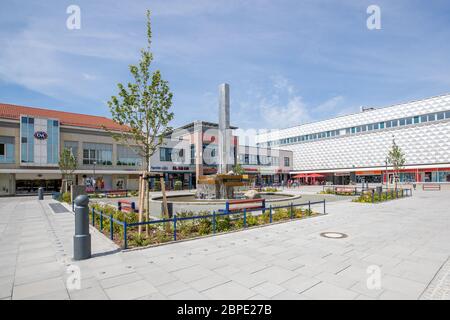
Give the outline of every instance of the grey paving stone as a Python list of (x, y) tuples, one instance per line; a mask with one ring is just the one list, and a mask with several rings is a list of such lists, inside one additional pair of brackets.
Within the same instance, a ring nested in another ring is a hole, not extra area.
[(138, 281), (110, 288), (104, 290), (108, 297), (113, 300), (126, 300), (137, 299), (148, 295), (157, 292), (156, 288), (145, 280), (140, 280)]
[(297, 293), (301, 293), (320, 283), (322, 281), (321, 280), (301, 275), (299, 275), (295, 277), (288, 280), (284, 282), (280, 283), (280, 286), (292, 290), (292, 291)]
[(85, 289), (69, 291), (70, 299), (73, 300), (106, 300), (109, 298), (108, 297), (102, 288), (98, 286), (94, 286)]
[(184, 282), (189, 282), (200, 279), (206, 277), (215, 275), (215, 273), (201, 266), (197, 265), (195, 266), (189, 267), (187, 268), (172, 272), (172, 276), (173, 275), (179, 279)]
[(25, 284), (17, 286), (14, 286), (13, 291), (13, 299), (25, 299), (31, 297), (40, 296), (51, 293), (57, 291), (65, 290), (65, 284), (62, 278), (52, 278), (54, 279), (49, 279), (41, 281), (34, 282), (29, 284)]
[(161, 293), (167, 296), (170, 296), (175, 294), (192, 288), (191, 286), (181, 281), (177, 280), (175, 280), (175, 281), (158, 286), (157, 285), (157, 290)]
[(256, 292), (252, 291), (241, 285), (235, 282), (231, 281), (221, 285), (202, 292), (202, 296), (203, 295), (210, 299), (217, 300), (235, 300), (248, 299), (256, 294)]
[(100, 284), (103, 289), (107, 289), (113, 287), (126, 284), (132, 282), (138, 281), (144, 279), (141, 275), (138, 274), (133, 272), (134, 273), (128, 273), (128, 274), (111, 277), (100, 280)]
[(189, 290), (182, 291), (173, 295), (169, 296), (169, 299), (176, 300), (202, 300), (207, 298), (197, 291), (192, 289), (187, 289)]
[(213, 276), (209, 276), (190, 282), (189, 281), (189, 285), (196, 290), (200, 292), (214, 287), (225, 283), (231, 280), (219, 275), (211, 275)]
[(272, 266), (272, 267), (267, 268), (254, 273), (254, 275), (256, 275), (262, 277), (268, 281), (271, 281), (272, 283), (279, 284), (295, 277), (299, 275), (294, 272), (290, 270), (276, 266)]
[(328, 300), (344, 300), (355, 299), (358, 295), (358, 294), (349, 290), (344, 289), (334, 285), (323, 282), (318, 284), (307, 290), (302, 293), (306, 296), (313, 299)]
[(276, 295), (277, 295), (286, 290), (286, 289), (278, 285), (269, 282), (265, 282), (263, 283), (258, 285), (252, 288), (252, 291), (254, 291), (260, 294), (269, 298), (271, 298)]

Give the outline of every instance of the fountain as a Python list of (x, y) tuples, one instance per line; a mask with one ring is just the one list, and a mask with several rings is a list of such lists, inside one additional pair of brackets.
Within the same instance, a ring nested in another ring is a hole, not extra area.
[[(167, 200), (172, 208), (173, 212), (201, 212), (205, 211), (224, 210), (226, 200), (246, 197), (250, 198), (257, 197), (265, 198), (267, 204), (277, 203), (286, 204), (301, 197), (300, 195), (295, 195), (283, 193), (258, 192), (253, 190), (245, 194), (237, 192), (237, 188), (250, 184), (250, 180), (248, 175), (238, 175), (233, 172), (232, 168), (235, 163), (235, 156), (232, 151), (232, 134), (230, 126), (230, 107), (229, 84), (223, 84), (219, 86), (219, 113), (218, 148), (217, 174), (211, 175), (202, 175), (202, 163), (203, 159), (197, 159), (196, 170), (198, 176), (196, 193), (181, 193), (167, 196)], [(151, 212), (161, 212), (162, 196), (154, 196), (151, 201)]]
[(229, 84), (224, 83), (219, 86), (219, 119), (218, 142), (219, 146), (218, 165), (217, 175), (200, 176), (198, 177), (196, 198), (201, 199), (231, 199), (235, 198), (234, 188), (237, 187), (244, 186), (249, 180), (248, 175), (237, 175), (232, 172), (232, 167), (235, 162), (235, 158), (232, 152), (231, 144), (232, 134), (230, 127), (230, 93)]

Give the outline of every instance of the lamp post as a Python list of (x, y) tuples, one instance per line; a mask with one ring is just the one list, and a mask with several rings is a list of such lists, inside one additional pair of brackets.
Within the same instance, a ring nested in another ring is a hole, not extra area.
[(388, 160), (386, 157), (385, 162), (385, 170), (386, 184), (387, 189), (388, 187)]

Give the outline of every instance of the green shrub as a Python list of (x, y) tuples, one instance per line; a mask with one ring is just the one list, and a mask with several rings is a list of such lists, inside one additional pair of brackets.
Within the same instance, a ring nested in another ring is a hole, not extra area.
[(161, 182), (158, 180), (157, 179), (154, 183), (154, 191), (161, 191)]
[(71, 196), (70, 192), (66, 192), (62, 194), (61, 199), (62, 202), (69, 203), (70, 205), (71, 201)]
[(182, 181), (176, 181), (174, 184), (174, 190), (182, 190), (182, 185), (183, 187)]
[(277, 221), (286, 220), (290, 218), (290, 214), (287, 209), (276, 209), (274, 213), (273, 214), (273, 221)]

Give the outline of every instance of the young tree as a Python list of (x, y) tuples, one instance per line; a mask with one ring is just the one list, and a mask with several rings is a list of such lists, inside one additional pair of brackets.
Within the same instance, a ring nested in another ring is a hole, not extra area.
[[(152, 33), (151, 26), (150, 12), (148, 9), (147, 14), (147, 48), (141, 50), (141, 59), (137, 65), (130, 65), (129, 69), (134, 81), (130, 82), (126, 85), (119, 83), (118, 86), (119, 91), (118, 96), (112, 96), (108, 103), (112, 116), (112, 118), (115, 122), (128, 128), (118, 133), (112, 133), (113, 139), (131, 147), (143, 158), (143, 172), (139, 186), (139, 197), (140, 201), (139, 212), (139, 221), (143, 222), (144, 203), (147, 208), (147, 220), (149, 217), (149, 195), (148, 180), (142, 181), (142, 179), (148, 179), (149, 169), (151, 156), (155, 153), (158, 147), (163, 143), (163, 138), (173, 129), (168, 125), (174, 116), (170, 109), (172, 105), (172, 95), (167, 81), (163, 80), (159, 70), (151, 71), (150, 67), (153, 60), (153, 56), (150, 50)], [(139, 234), (143, 230), (139, 227)]]
[(241, 175), (245, 174), (245, 170), (240, 163), (237, 163), (237, 164), (233, 166), (233, 172), (237, 175)]
[(62, 193), (64, 193), (68, 191), (67, 180), (67, 178), (72, 176), (74, 171), (77, 169), (77, 161), (71, 150), (67, 148), (64, 148), (60, 155), (60, 159), (58, 163), (62, 176), (61, 194)]
[(389, 164), (392, 165), (394, 172), (394, 180), (395, 190), (397, 190), (397, 185), (399, 174), (399, 169), (400, 171), (403, 167), (406, 161), (405, 156), (400, 147), (396, 144), (395, 139), (393, 139), (392, 146), (388, 154), (388, 155), (387, 159)]

